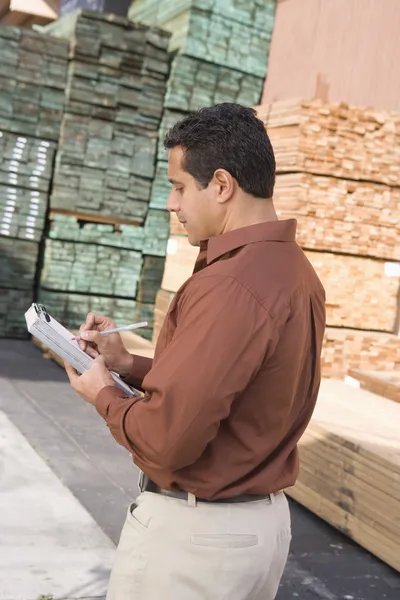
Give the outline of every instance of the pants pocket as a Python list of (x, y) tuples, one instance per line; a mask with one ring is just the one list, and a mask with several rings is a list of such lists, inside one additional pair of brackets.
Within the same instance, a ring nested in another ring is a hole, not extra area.
[(258, 538), (256, 535), (240, 534), (197, 534), (190, 537), (190, 543), (193, 545), (220, 548), (246, 548), (258, 545)]
[(147, 515), (143, 512), (142, 507), (133, 502), (129, 505), (127, 517), (127, 522), (131, 525), (137, 530), (142, 531), (147, 531), (151, 520), (151, 516)]

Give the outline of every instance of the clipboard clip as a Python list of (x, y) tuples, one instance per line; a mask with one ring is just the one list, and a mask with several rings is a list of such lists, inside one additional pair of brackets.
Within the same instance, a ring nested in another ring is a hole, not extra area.
[(33, 303), (33, 305), (35, 309), (36, 312), (40, 318), (43, 318), (48, 322), (52, 321), (47, 311), (46, 307), (42, 304), (37, 303)]

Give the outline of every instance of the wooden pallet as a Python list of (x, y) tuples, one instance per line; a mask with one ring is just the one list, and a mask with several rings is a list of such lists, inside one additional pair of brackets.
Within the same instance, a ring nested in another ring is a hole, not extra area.
[(309, 426), (300, 442), (300, 475), (296, 485), (286, 491), (289, 495), (391, 566), (400, 572), (400, 436), (399, 431), (400, 405), (363, 390), (355, 389), (339, 381), (323, 380), (315, 413)]

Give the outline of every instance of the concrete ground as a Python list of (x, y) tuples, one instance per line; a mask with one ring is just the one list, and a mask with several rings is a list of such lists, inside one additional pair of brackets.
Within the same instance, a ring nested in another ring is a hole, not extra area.
[[(103, 598), (113, 553), (113, 542), (117, 543), (128, 503), (137, 493), (137, 472), (127, 452), (115, 443), (103, 421), (93, 409), (73, 394), (62, 369), (47, 359), (29, 342), (0, 340), (0, 600), (35, 600), (41, 594), (53, 594), (58, 599)], [(400, 600), (400, 575), (295, 503), (291, 502), (293, 537), (291, 553), (277, 600)]]

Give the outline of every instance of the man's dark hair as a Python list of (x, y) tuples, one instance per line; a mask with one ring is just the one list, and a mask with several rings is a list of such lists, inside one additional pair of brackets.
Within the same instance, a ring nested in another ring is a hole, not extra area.
[(224, 169), (230, 173), (245, 192), (259, 198), (272, 198), (275, 180), (275, 159), (273, 150), (263, 122), (257, 117), (254, 109), (231, 103), (223, 103), (210, 107), (204, 108), (178, 122), (167, 133), (164, 144), (167, 150), (179, 146), (184, 149), (183, 169), (195, 178), (203, 189), (207, 187), (217, 169)]

